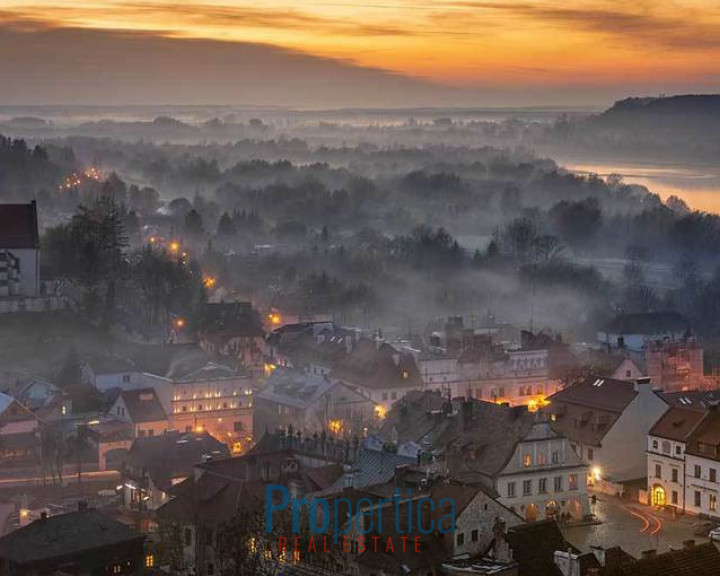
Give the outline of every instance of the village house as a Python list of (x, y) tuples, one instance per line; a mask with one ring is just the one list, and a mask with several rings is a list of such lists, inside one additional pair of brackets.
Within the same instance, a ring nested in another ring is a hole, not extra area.
[[(215, 536), (223, 523), (244, 514), (262, 514), (265, 506), (265, 484), (270, 483), (284, 485), (295, 498), (326, 489), (342, 475), (342, 465), (350, 455), (346, 444), (327, 437), (311, 438), (282, 433), (265, 435), (251, 451), (242, 456), (221, 460), (212, 460), (195, 466), (194, 474), (170, 489), (172, 498), (157, 510), (158, 521), (161, 527), (170, 525), (179, 527), (181, 561), (187, 569), (198, 576), (213, 576), (222, 560)], [(263, 526), (258, 528), (255, 538), (258, 544), (265, 535)]]
[(0, 392), (0, 461), (6, 466), (10, 464), (36, 464), (38, 451), (40, 423), (37, 416), (15, 399), (7, 394)]
[(647, 468), (647, 437), (651, 428), (667, 409), (668, 405), (659, 393), (655, 391), (649, 379), (642, 378), (633, 383), (605, 378), (592, 377), (571, 386), (550, 397), (550, 405), (547, 409), (554, 429), (569, 439), (573, 449), (589, 467), (588, 481), (595, 488), (615, 493), (623, 491), (623, 485), (646, 478)]
[(671, 406), (650, 430), (648, 438), (647, 455), (647, 478), (648, 504), (656, 506), (668, 506), (685, 512), (686, 450), (688, 438), (705, 416), (707, 412), (680, 407)]
[(198, 329), (198, 337), (201, 348), (210, 355), (231, 358), (240, 362), (245, 369), (255, 375), (262, 375), (264, 370), (265, 342), (265, 332), (261, 318), (250, 302), (205, 303)]
[(685, 511), (689, 513), (720, 520), (720, 510), (718, 506), (718, 500), (720, 496), (720, 411), (714, 404), (707, 412), (700, 423), (692, 430), (687, 439), (685, 453)]
[[(362, 489), (345, 490), (329, 498), (348, 502), (362, 510), (363, 518), (382, 517), (382, 532), (377, 530), (377, 522), (370, 526), (366, 521), (363, 529), (369, 532), (361, 533), (356, 522), (351, 525), (343, 524), (340, 529), (347, 532), (350, 542), (356, 542), (361, 535), (368, 543), (376, 536), (383, 542), (390, 538), (395, 544), (391, 550), (383, 547), (376, 550), (369, 548), (362, 552), (357, 545), (351, 546), (351, 554), (338, 555), (334, 560), (340, 564), (339, 572), (368, 576), (380, 573), (400, 576), (407, 573), (426, 574), (442, 574), (441, 565), (456, 558), (465, 558), (485, 553), (493, 544), (499, 530), (503, 531), (506, 526), (514, 527), (523, 523), (523, 519), (500, 503), (481, 485), (469, 486), (449, 480), (433, 478), (400, 467), (391, 482), (368, 486)], [(412, 548), (403, 549), (401, 542), (402, 537), (410, 539), (419, 538), (420, 555)], [(446, 517), (449, 511), (448, 501), (454, 502), (455, 524), (451, 526)], [(397, 508), (392, 499), (396, 497), (401, 501)], [(379, 505), (382, 500), (391, 503)], [(430, 521), (435, 529), (430, 531)], [(411, 517), (410, 506), (415, 514)], [(421, 533), (420, 526), (427, 532)], [(439, 526), (445, 531), (440, 533)]]
[(645, 550), (639, 559), (627, 554), (619, 546), (607, 549), (595, 548), (590, 552), (582, 553), (558, 549), (555, 553), (555, 563), (561, 576), (676, 576), (682, 574), (697, 576), (715, 576), (720, 564), (720, 552), (714, 542), (695, 545), (695, 540), (686, 540), (681, 548), (660, 553), (655, 549)]
[(141, 512), (154, 510), (168, 501), (170, 489), (175, 485), (194, 475), (194, 465), (207, 461), (227, 458), (231, 455), (226, 444), (217, 440), (206, 433), (182, 433), (175, 431), (169, 431), (163, 435), (141, 437), (134, 440), (121, 468), (121, 480), (123, 505), (128, 509)]
[(37, 209), (36, 202), (32, 200), (31, 204), (0, 204), (0, 297), (21, 296), (27, 296), (32, 297), (40, 295), (40, 246), (38, 230)]
[(389, 344), (379, 340), (360, 339), (350, 352), (337, 362), (331, 376), (351, 387), (378, 405), (381, 414), (388, 410), (392, 404), (409, 392), (424, 387), (421, 375), (412, 353), (405, 351), (398, 351)]
[(147, 436), (156, 436), (164, 434), (170, 426), (170, 421), (154, 389), (149, 388), (135, 390), (121, 391), (108, 413), (111, 418), (132, 423), (134, 437), (139, 438)]
[(167, 378), (150, 373), (142, 369), (137, 363), (130, 359), (113, 356), (98, 356), (80, 364), (81, 382), (91, 385), (100, 392), (106, 393), (112, 390), (128, 391), (149, 388), (153, 388), (166, 412), (170, 412), (172, 407), (172, 381)]
[(308, 433), (324, 431), (338, 435), (347, 436), (357, 435), (361, 436), (376, 425), (378, 419), (374, 402), (347, 385), (326, 375), (308, 374), (298, 370), (278, 366), (266, 381), (262, 390), (255, 395), (253, 412), (254, 429), (275, 431), (279, 428), (292, 428)]
[(243, 452), (253, 441), (253, 406), (254, 380), (247, 375), (222, 364), (209, 363), (204, 366), (185, 375), (173, 377), (172, 382), (173, 389), (171, 419), (172, 428), (183, 432), (206, 431), (213, 436), (227, 443), (235, 455)]
[(352, 328), (345, 328), (328, 321), (310, 322), (285, 325), (271, 332), (266, 339), (266, 348), (269, 361), (268, 372), (276, 366), (290, 367), (301, 370), (309, 374), (330, 375), (337, 361), (349, 353), (360, 338), (360, 330)]
[(469, 484), (482, 483), (493, 491), (498, 501), (529, 521), (566, 516), (580, 519), (589, 513), (587, 490), (587, 466), (572, 449), (567, 438), (553, 430), (544, 413), (530, 413), (526, 406), (512, 407), (474, 400), (452, 402), (433, 392), (409, 394), (390, 411), (380, 432), (388, 441), (398, 443), (411, 441), (418, 445), (423, 454), (433, 454), (430, 469), (448, 473), (453, 479)]
[(710, 387), (712, 381), (704, 375), (704, 356), (703, 349), (694, 337), (679, 339), (651, 341), (646, 344), (645, 356), (646, 374), (657, 387), (664, 391), (684, 391), (692, 389)]
[(36, 201), (26, 204), (0, 204), (0, 313), (21, 312), (41, 312), (62, 309), (65, 305), (65, 301), (49, 283), (41, 281), (40, 270), (40, 245)]
[(0, 391), (12, 397), (40, 419), (47, 422), (60, 418), (71, 413), (72, 409), (72, 403), (70, 397), (56, 385), (40, 377), (15, 374), (6, 377), (0, 376)]
[(51, 516), (43, 513), (39, 519), (0, 538), (0, 574), (16, 576), (34, 576), (40, 574), (75, 574), (82, 575), (111, 574), (116, 575), (135, 574), (146, 567), (155, 566), (154, 555), (146, 555), (144, 549), (145, 536), (126, 525), (96, 510), (88, 508), (87, 503), (81, 502), (78, 511)]
[(458, 389), (460, 388), (459, 363), (460, 352), (449, 352), (443, 349), (437, 348), (432, 348), (421, 352), (416, 357), (419, 370), (426, 389), (438, 391), (446, 396), (455, 397), (459, 395)]

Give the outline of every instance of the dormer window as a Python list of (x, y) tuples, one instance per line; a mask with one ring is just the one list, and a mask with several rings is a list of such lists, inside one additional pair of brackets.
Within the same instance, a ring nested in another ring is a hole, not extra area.
[(526, 453), (523, 457), (523, 466), (527, 468), (532, 466), (532, 455), (528, 453)]

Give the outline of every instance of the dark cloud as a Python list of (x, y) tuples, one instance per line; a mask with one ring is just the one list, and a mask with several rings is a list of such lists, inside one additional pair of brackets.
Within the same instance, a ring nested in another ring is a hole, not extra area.
[(665, 5), (666, 10), (661, 12), (662, 2), (651, 3), (637, 2), (622, 9), (603, 8), (559, 7), (549, 4), (512, 3), (462, 1), (453, 3), (447, 6), (461, 10), (454, 14), (460, 19), (462, 11), (483, 10), (491, 10), (557, 25), (565, 29), (574, 29), (598, 33), (612, 37), (634, 47), (661, 47), (669, 49), (699, 51), (720, 48), (720, 25), (709, 22), (701, 15), (686, 12), (678, 16), (668, 16), (669, 7)]
[(313, 56), (299, 52), (261, 44), (163, 37), (155, 33), (56, 28), (38, 22), (17, 19), (10, 25), (0, 25), (0, 104), (41, 104), (45, 103), (86, 104), (173, 104), (255, 104), (309, 106), (368, 105), (393, 106), (462, 101), (470, 102), (478, 95), (375, 68), (360, 67), (351, 62)]

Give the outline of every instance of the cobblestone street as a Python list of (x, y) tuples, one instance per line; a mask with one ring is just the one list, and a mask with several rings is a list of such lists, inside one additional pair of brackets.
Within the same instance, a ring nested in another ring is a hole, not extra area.
[(597, 502), (591, 505), (591, 510), (602, 524), (595, 525), (573, 526), (563, 527), (563, 532), (568, 541), (583, 551), (588, 551), (591, 546), (600, 546), (606, 548), (619, 545), (627, 552), (638, 558), (643, 550), (656, 549), (659, 553), (682, 547), (683, 541), (693, 539), (698, 543), (706, 542), (708, 538), (695, 535), (695, 530), (705, 525), (707, 521), (694, 516), (675, 516), (670, 512), (654, 508), (635, 502), (625, 501), (609, 495), (598, 494)]

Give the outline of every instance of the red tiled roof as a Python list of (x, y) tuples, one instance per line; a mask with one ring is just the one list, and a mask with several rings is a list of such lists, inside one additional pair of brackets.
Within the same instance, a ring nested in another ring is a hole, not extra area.
[(678, 441), (685, 441), (690, 433), (694, 430), (704, 417), (706, 413), (695, 410), (675, 407), (671, 407), (665, 413), (650, 430), (650, 435)]
[(576, 384), (562, 390), (551, 396), (551, 403), (562, 402), (574, 404), (593, 409), (597, 409), (620, 413), (630, 404), (637, 394), (633, 383), (614, 379), (591, 377), (583, 382)]
[(153, 388), (147, 388), (138, 390), (122, 391), (121, 396), (130, 417), (134, 423), (151, 422), (163, 421), (168, 419), (167, 415), (160, 402)]

